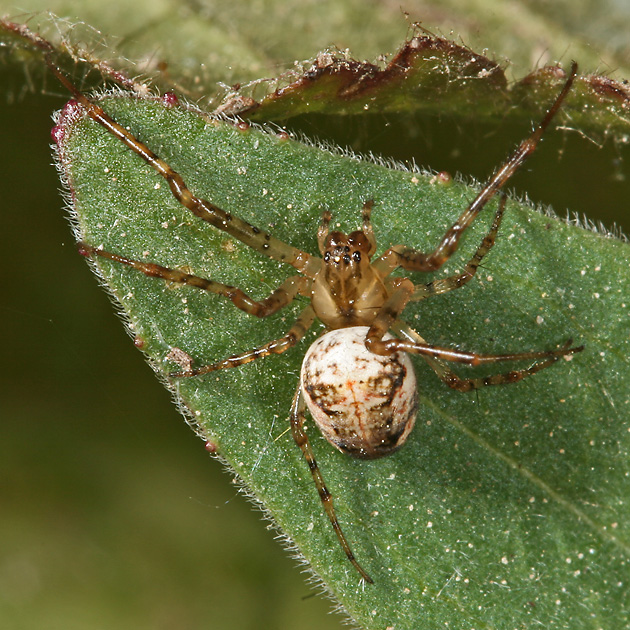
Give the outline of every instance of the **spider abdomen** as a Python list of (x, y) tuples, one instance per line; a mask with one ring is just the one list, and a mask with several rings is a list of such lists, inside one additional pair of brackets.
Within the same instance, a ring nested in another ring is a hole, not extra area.
[(307, 351), (302, 365), (301, 382), (304, 398), (312, 417), (326, 439), (341, 451), (358, 458), (369, 459), (379, 458), (396, 450), (404, 443), (414, 425), (418, 403), (415, 374), (409, 357), (402, 351), (386, 357), (377, 355), (367, 350), (364, 343), (369, 327), (360, 326), (333, 330), (318, 338)]

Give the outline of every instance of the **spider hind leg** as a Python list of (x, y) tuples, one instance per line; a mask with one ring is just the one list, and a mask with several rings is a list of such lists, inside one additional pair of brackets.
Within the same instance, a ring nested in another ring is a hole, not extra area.
[[(466, 392), (488, 386), (509, 384), (517, 382), (556, 363), (561, 357), (569, 357), (583, 350), (584, 346), (571, 347), (572, 339), (570, 339), (559, 348), (552, 350), (494, 355), (484, 355), (437, 347), (426, 343), (422, 337), (407, 324), (397, 321), (393, 328), (405, 340), (400, 342), (401, 348), (406, 351), (422, 355), (438, 377), (451, 388), (461, 392)], [(472, 366), (509, 361), (522, 361), (530, 360), (535, 362), (528, 367), (483, 377), (461, 378), (449, 368), (446, 362), (456, 362)]]
[(298, 386), (293, 400), (291, 414), (291, 427), (294, 440), (301, 450), (308, 465), (324, 509), (338, 538), (340, 544), (348, 559), (366, 582), (373, 584), (373, 580), (357, 561), (342, 530), (336, 515), (331, 495), (327, 488), (304, 429), (305, 411), (305, 403), (301, 387)]

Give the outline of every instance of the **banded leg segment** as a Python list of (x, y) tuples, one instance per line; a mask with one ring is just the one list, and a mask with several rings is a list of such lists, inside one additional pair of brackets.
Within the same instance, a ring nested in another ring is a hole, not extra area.
[(97, 256), (129, 266), (147, 276), (164, 279), (165, 281), (188, 285), (222, 296), (232, 301), (235, 306), (249, 314), (262, 318), (273, 314), (290, 303), (298, 293), (307, 294), (311, 279), (301, 276), (293, 276), (284, 281), (282, 285), (272, 292), (268, 297), (258, 301), (254, 300), (241, 290), (236, 287), (207, 279), (153, 263), (138, 261), (85, 244), (81, 241), (78, 245), (80, 254), (87, 256)]
[[(583, 351), (583, 346), (569, 348), (570, 340), (559, 350), (547, 352), (547, 359), (538, 361), (529, 367), (518, 370), (514, 370), (485, 377), (467, 378), (462, 378), (448, 368), (444, 361), (439, 358), (423, 355), (426, 361), (442, 381), (451, 388), (461, 392), (466, 392), (488, 386), (510, 384), (521, 380), (535, 373), (552, 365), (562, 357)], [(392, 328), (396, 333), (417, 345), (426, 345), (425, 341), (413, 328), (398, 320)], [(519, 355), (511, 355), (514, 357)]]
[(300, 250), (287, 244), (243, 220), (225, 211), (208, 201), (195, 196), (187, 186), (179, 173), (121, 125), (115, 121), (98, 105), (90, 100), (74, 86), (47, 54), (46, 61), (51, 71), (85, 109), (88, 116), (98, 123), (140, 157), (166, 180), (174, 197), (185, 207), (198, 217), (239, 240), (246, 245), (271, 258), (291, 265), (299, 271), (310, 277), (315, 275), (321, 264), (319, 260)]
[[(477, 366), (500, 362), (530, 360), (546, 363), (541, 367), (513, 371), (497, 378), (479, 379), (478, 386), (514, 382), (549, 365), (562, 356), (566, 356), (582, 351), (585, 346), (570, 347), (571, 339), (559, 349), (552, 350), (497, 354), (482, 354), (427, 344), (418, 334), (417, 339), (383, 339), (389, 328), (397, 330), (403, 325), (398, 318), (413, 295), (413, 285), (409, 279), (403, 278), (392, 281), (393, 291), (374, 319), (366, 336), (366, 348), (377, 355), (389, 355), (401, 352), (421, 355), (426, 359), (439, 360)], [(458, 388), (457, 377), (450, 378), (450, 383), (445, 380), (451, 387)], [(472, 384), (476, 379), (469, 379)], [(472, 389), (474, 385), (465, 387)], [(436, 371), (440, 377), (440, 372)]]
[(324, 509), (338, 538), (340, 544), (348, 559), (366, 582), (372, 584), (373, 580), (361, 566), (356, 559), (342, 530), (334, 509), (332, 497), (327, 488), (304, 429), (305, 411), (305, 404), (300, 385), (298, 386), (293, 400), (290, 419), (292, 432), (294, 440), (301, 450), (306, 460), (314, 482), (316, 486)]
[(272, 354), (281, 354), (296, 345), (313, 323), (315, 317), (314, 310), (310, 306), (303, 310), (296, 321), (285, 335), (255, 348), (239, 354), (231, 356), (219, 362), (213, 364), (182, 371), (170, 373), (169, 376), (173, 378), (183, 378), (203, 375), (215, 371), (237, 367)]
[(562, 356), (566, 356), (582, 351), (585, 346), (569, 347), (573, 340), (568, 340), (561, 348), (553, 350), (497, 354), (483, 354), (458, 350), (421, 342), (397, 339), (384, 340), (380, 337), (375, 336), (372, 331), (373, 325), (368, 332), (366, 345), (370, 351), (380, 355), (387, 355), (402, 352), (421, 355), (426, 358), (440, 359), (446, 361), (473, 366), (480, 366), (488, 364), (507, 361), (540, 360), (549, 360), (553, 362)]
[(503, 194), (493, 223), (489, 231), (484, 238), (474, 255), (466, 264), (462, 273), (445, 278), (440, 279), (421, 285), (417, 285), (410, 301), (417, 301), (458, 288), (462, 287), (474, 277), (483, 259), (494, 245), (497, 233), (500, 227), (504, 211), (507, 196)]
[(423, 272), (434, 271), (440, 268), (457, 249), (463, 232), (467, 229), (482, 209), (509, 180), (535, 150), (543, 134), (560, 108), (571, 88), (577, 72), (577, 64), (573, 62), (567, 79), (558, 95), (542, 120), (531, 135), (523, 141), (506, 161), (493, 175), (464, 212), (445, 234), (440, 243), (433, 252), (426, 254), (414, 249), (403, 246), (394, 246), (380, 257), (394, 268), (398, 266), (410, 271), (419, 271)]

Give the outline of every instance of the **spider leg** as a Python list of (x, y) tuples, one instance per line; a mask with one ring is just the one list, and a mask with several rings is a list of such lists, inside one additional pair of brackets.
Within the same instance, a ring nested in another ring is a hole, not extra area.
[[(450, 387), (461, 392), (465, 392), (487, 386), (514, 383), (552, 365), (562, 356), (569, 355), (583, 350), (583, 346), (569, 349), (570, 339), (561, 349), (549, 352), (547, 358), (536, 362), (528, 368), (510, 371), (485, 377), (469, 378), (462, 378), (448, 368), (443, 360), (430, 356), (424, 356), (427, 362), (441, 380)], [(397, 321), (392, 328), (399, 334), (412, 343), (427, 345), (425, 341), (418, 333), (405, 323)], [(496, 360), (503, 360), (501, 357)], [(513, 355), (512, 358), (519, 355)]]
[[(516, 353), (492, 354), (481, 354), (437, 346), (421, 341), (417, 341), (401, 339), (383, 339), (386, 332), (398, 322), (398, 317), (412, 297), (414, 290), (414, 284), (407, 278), (394, 278), (390, 284), (393, 291), (380, 309), (373, 321), (366, 336), (366, 348), (378, 355), (390, 355), (401, 351), (414, 354), (419, 354), (426, 358), (440, 359), (475, 366), (505, 361), (517, 361), (526, 360), (543, 361), (549, 364), (556, 361), (559, 357), (573, 354), (583, 350), (585, 346), (569, 347), (571, 340), (559, 349)], [(513, 371), (503, 382), (510, 382), (518, 380), (523, 376), (515, 376), (522, 371)], [(495, 384), (493, 381), (486, 384)]]
[(293, 276), (288, 278), (266, 298), (259, 301), (254, 300), (239, 288), (190, 274), (153, 263), (144, 262), (131, 259), (79, 242), (79, 252), (84, 256), (99, 256), (131, 267), (150, 277), (160, 278), (170, 282), (192, 286), (227, 298), (232, 301), (235, 306), (249, 314), (259, 317), (265, 317), (271, 315), (292, 302), (298, 293), (303, 293), (307, 290), (311, 280), (302, 276)]
[(358, 563), (341, 528), (335, 512), (331, 495), (327, 488), (304, 429), (305, 411), (305, 404), (300, 384), (296, 391), (292, 404), (290, 421), (293, 437), (296, 443), (302, 451), (310, 470), (324, 509), (339, 540), (340, 544), (348, 559), (366, 582), (373, 583), (372, 579)]
[(269, 355), (283, 353), (295, 345), (302, 338), (313, 322), (315, 318), (314, 310), (309, 306), (302, 311), (296, 321), (285, 335), (255, 348), (239, 354), (231, 356), (217, 363), (177, 372), (169, 373), (170, 378), (180, 378), (204, 375), (210, 372), (237, 367)]
[[(419, 342), (397, 339), (383, 340), (379, 333), (380, 325), (375, 325), (376, 319), (367, 333), (366, 346), (371, 351), (380, 355), (386, 355), (398, 352), (405, 352), (472, 366), (478, 366), (493, 363), (507, 361), (536, 360), (535, 361), (551, 359), (555, 362), (559, 357), (573, 354), (583, 350), (585, 346), (569, 347), (571, 340), (565, 343), (561, 348), (552, 350), (497, 354), (483, 354), (458, 350), (429, 344), (423, 341)], [(390, 327), (394, 328), (392, 320)]]
[(496, 235), (501, 224), (506, 201), (506, 195), (502, 194), (498, 210), (495, 215), (495, 218), (491, 227), (473, 256), (466, 264), (462, 273), (445, 278), (440, 279), (421, 285), (417, 285), (414, 292), (411, 297), (411, 301), (417, 301), (461, 287), (471, 280), (475, 275), (482, 260), (495, 243)]
[(535, 150), (543, 134), (560, 108), (571, 88), (577, 72), (577, 62), (572, 62), (569, 74), (561, 90), (544, 117), (530, 136), (521, 142), (517, 148), (498, 169), (459, 218), (448, 230), (435, 250), (428, 254), (400, 245), (392, 247), (376, 261), (380, 269), (401, 267), (409, 271), (429, 272), (439, 269), (457, 249), (462, 234), (468, 228), (479, 213), (494, 196), (509, 180)]
[(319, 260), (300, 250), (291, 246), (235, 216), (225, 211), (208, 201), (195, 196), (185, 183), (182, 177), (167, 163), (121, 125), (115, 121), (98, 105), (85, 96), (61, 71), (47, 54), (45, 58), (48, 66), (58, 79), (84, 108), (89, 117), (98, 123), (140, 157), (160, 175), (166, 180), (174, 197), (180, 203), (198, 217), (239, 240), (246, 245), (271, 258), (291, 265), (299, 271), (310, 277), (315, 275), (321, 264)]

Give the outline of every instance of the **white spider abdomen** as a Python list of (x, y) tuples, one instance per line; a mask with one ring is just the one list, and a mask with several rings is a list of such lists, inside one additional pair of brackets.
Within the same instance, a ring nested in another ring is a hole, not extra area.
[(307, 351), (301, 368), (301, 385), (306, 404), (314, 420), (327, 440), (341, 451), (359, 458), (372, 459), (392, 453), (404, 443), (414, 425), (418, 403), (416, 380), (412, 364), (406, 353), (400, 352), (390, 356), (377, 355), (367, 350), (365, 340), (369, 327), (360, 326), (333, 330), (318, 338)]

